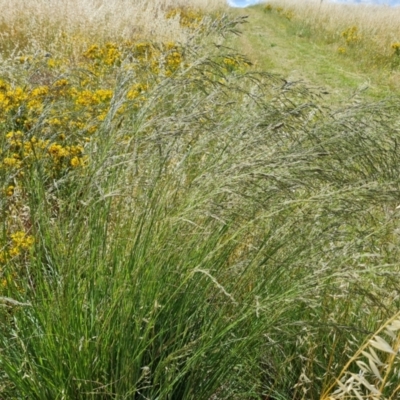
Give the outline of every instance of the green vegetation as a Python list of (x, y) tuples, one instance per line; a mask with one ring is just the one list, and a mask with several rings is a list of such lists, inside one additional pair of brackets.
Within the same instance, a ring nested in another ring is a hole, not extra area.
[[(293, 16), (291, 20), (286, 18), (286, 8), (259, 6), (235, 10), (236, 15), (248, 16), (248, 23), (243, 26), (243, 35), (230, 41), (231, 45), (248, 56), (256, 65), (258, 69), (267, 70), (284, 76), (287, 80), (294, 81), (302, 80), (310, 86), (324, 88), (330, 95), (325, 97), (328, 104), (338, 104), (363, 91), (362, 99), (373, 100), (379, 100), (392, 95), (393, 91), (399, 92), (399, 69), (394, 67), (397, 61), (398, 57), (389, 43), (385, 48), (387, 55), (386, 60), (380, 59), (379, 64), (371, 64), (371, 57), (364, 53), (369, 49), (373, 53), (375, 49), (369, 43), (359, 42), (346, 45), (342, 33), (350, 33), (345, 28), (337, 30), (333, 33), (323, 25), (328, 10), (339, 21), (339, 11), (322, 9), (319, 19), (314, 15), (303, 16), (304, 10), (296, 10), (293, 5), (290, 9)], [(345, 6), (342, 4), (335, 4), (338, 9)]]
[[(232, 36), (243, 27), (243, 16), (205, 15), (197, 10), (176, 8), (164, 10), (167, 18), (177, 19), (189, 38), (184, 44), (141, 36), (88, 39), (85, 35), (60, 35), (56, 51), (48, 55), (45, 42), (33, 52), (34, 41), (9, 54), (0, 69), (0, 191), (1, 230), (0, 243), (0, 399), (160, 399), (274, 399), (395, 399), (400, 389), (398, 383), (400, 257), (400, 205), (399, 99), (388, 98), (375, 102), (351, 98), (331, 107), (324, 89), (251, 67), (250, 62), (231, 46), (242, 42)], [(273, 39), (279, 49), (282, 38)], [(8, 41), (2, 48), (12, 49)]]

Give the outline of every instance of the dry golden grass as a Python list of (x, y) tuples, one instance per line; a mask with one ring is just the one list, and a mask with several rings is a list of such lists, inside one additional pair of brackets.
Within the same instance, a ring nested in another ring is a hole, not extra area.
[(36, 48), (40, 48), (51, 43), (55, 47), (61, 33), (78, 34), (89, 40), (128, 38), (143, 36), (164, 40), (185, 41), (190, 34), (180, 23), (178, 15), (173, 18), (167, 18), (170, 9), (187, 9), (211, 12), (221, 10), (227, 7), (224, 0), (193, 0), (189, 1), (177, 0), (135, 0), (115, 0), (111, 1), (99, 0), (71, 0), (66, 2), (61, 0), (40, 0), (28, 2), (23, 0), (16, 0), (12, 2), (5, 0), (0, 0), (0, 7), (2, 11), (0, 17), (0, 46), (4, 49), (5, 45), (9, 51), (18, 51), (22, 48), (36, 44)]
[(400, 328), (400, 313), (398, 313), (383, 324), (358, 350), (351, 358), (345, 366), (333, 385), (326, 390), (321, 396), (321, 400), (367, 399), (376, 400), (392, 400), (397, 399), (400, 391), (400, 386), (398, 382), (399, 357), (400, 343), (400, 336), (399, 332)]

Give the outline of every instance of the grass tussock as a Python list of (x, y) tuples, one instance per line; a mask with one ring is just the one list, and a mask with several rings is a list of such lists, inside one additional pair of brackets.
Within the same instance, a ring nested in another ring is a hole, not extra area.
[(185, 43), (139, 38), (99, 38), (81, 49), (74, 46), (75, 36), (64, 33), (67, 46), (53, 54), (29, 52), (35, 42), (8, 56), (0, 70), (0, 213), (0, 398), (15, 399), (340, 399), (367, 396), (389, 400), (397, 394), (399, 271), (399, 104), (397, 98), (369, 104), (353, 100), (336, 110), (320, 106), (321, 91), (253, 69), (247, 60), (223, 45), (223, 38), (235, 33), (242, 20), (216, 14), (189, 28), (193, 37)]
[(378, 5), (354, 4), (347, 4), (315, 0), (302, 1), (292, 0), (274, 0), (267, 3), (264, 7), (266, 12), (275, 12), (291, 22), (292, 26), (299, 36), (306, 37), (329, 46), (340, 55), (346, 57), (351, 57), (357, 60), (360, 65), (367, 69), (371, 67), (376, 68), (398, 69), (400, 62), (400, 8)]

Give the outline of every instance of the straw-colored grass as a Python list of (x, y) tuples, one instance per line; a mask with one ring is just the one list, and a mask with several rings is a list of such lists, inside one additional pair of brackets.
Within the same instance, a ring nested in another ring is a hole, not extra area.
[(399, 371), (400, 359), (399, 355), (400, 347), (400, 313), (398, 313), (387, 321), (369, 338), (365, 342), (356, 352), (345, 365), (334, 383), (326, 389), (320, 399), (324, 400), (365, 399), (384, 399), (393, 400), (397, 399), (400, 392), (399, 375)]
[(47, 51), (51, 51), (57, 44), (63, 47), (66, 43), (60, 43), (60, 34), (65, 33), (79, 36), (77, 45), (79, 45), (79, 39), (83, 36), (89, 41), (113, 39), (119, 38), (128, 39), (134, 36), (150, 37), (154, 39), (171, 40), (180, 42), (187, 41), (190, 34), (180, 23), (179, 14), (170, 16), (169, 12), (174, 9), (198, 10), (209, 13), (226, 10), (227, 6), (223, 0), (194, 0), (190, 1), (176, 0), (148, 1), (115, 0), (110, 1), (100, 0), (71, 0), (67, 1), (57, 0), (40, 0), (32, 1), (16, 0), (11, 3), (6, 0), (0, 0), (1, 13), (0, 18), (0, 44), (3, 50), (18, 51), (26, 45), (47, 46)]

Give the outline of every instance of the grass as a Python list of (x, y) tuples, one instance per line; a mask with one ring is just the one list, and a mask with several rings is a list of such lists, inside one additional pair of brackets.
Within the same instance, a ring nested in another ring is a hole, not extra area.
[[(300, 38), (304, 38), (321, 47), (325, 48), (326, 53), (337, 54), (348, 66), (347, 59), (350, 63), (357, 64), (357, 68), (360, 73), (366, 73), (370, 78), (378, 77), (381, 84), (389, 84), (391, 90), (397, 90), (399, 59), (398, 45), (400, 34), (400, 27), (398, 23), (398, 15), (399, 11), (397, 7), (337, 3), (331, 2), (321, 2), (312, 0), (301, 2), (293, 0), (270, 1), (263, 7), (266, 14), (273, 14), (281, 16), (286, 23), (289, 32)], [(337, 63), (342, 64), (342, 60)]]
[[(64, 2), (57, 0), (46, 1), (42, 0), (27, 3), (22, 0), (17, 0), (11, 8), (6, 0), (0, 2), (1, 7), (4, 11), (0, 19), (0, 25), (2, 29), (2, 52), (17, 51), (21, 49), (26, 53), (32, 49), (24, 50), (25, 46), (34, 47), (38, 45), (45, 45), (50, 53), (51, 52), (67, 43), (60, 43), (63, 33), (77, 36), (74, 41), (67, 44), (71, 52), (79, 52), (81, 48), (79, 44), (82, 39), (95, 44), (99, 39), (105, 41), (120, 38), (130, 38), (142, 35), (156, 39), (182, 41), (187, 40), (187, 32), (181, 29), (179, 18), (168, 18), (168, 10), (185, 7), (187, 2), (180, 0), (170, 0), (150, 1), (138, 0), (133, 3), (128, 0), (119, 0), (107, 2), (94, 0), (80, 1), (75, 0)], [(227, 9), (224, 0), (194, 0), (190, 2), (192, 8), (206, 9), (210, 12)], [(67, 48), (61, 47), (65, 56)]]
[[(361, 43), (354, 45), (343, 54), (337, 50), (343, 46), (340, 27), (334, 32), (339, 32), (335, 39), (330, 36), (332, 32), (327, 30), (322, 23), (317, 26), (309, 15), (302, 15), (303, 9), (301, 4), (296, 8), (294, 3), (281, 3), (288, 8), (282, 8), (281, 12), (276, 11), (280, 3), (274, 3), (274, 8), (269, 11), (262, 5), (239, 10), (235, 10), (235, 15), (248, 16), (249, 23), (243, 26), (243, 33), (241, 37), (232, 39), (231, 46), (243, 52), (255, 63), (256, 67), (282, 75), (289, 81), (304, 81), (310, 86), (323, 88), (330, 95), (326, 97), (327, 106), (348, 102), (350, 98), (358, 98), (361, 92), (363, 98), (371, 100), (379, 100), (389, 96), (394, 92), (398, 92), (397, 78), (398, 70), (382, 63), (373, 65), (359, 61), (372, 59), (367, 50), (375, 51), (374, 47), (367, 43)], [(343, 4), (336, 4), (337, 10), (329, 9), (332, 14), (338, 16)], [(396, 59), (389, 44), (389, 52), (387, 64)], [(286, 9), (293, 10), (293, 16), (290, 20), (284, 15)], [(322, 20), (328, 11), (323, 8), (320, 15)], [(313, 10), (309, 3), (309, 13)], [(360, 53), (365, 50), (365, 55)]]
[(394, 53), (391, 44), (397, 40), (399, 33), (398, 15), (399, 11), (397, 7), (362, 4), (360, 5), (339, 3), (321, 2), (314, 0), (299, 2), (295, 0), (284, 0), (280, 1), (269, 1), (265, 7), (267, 12), (278, 12), (288, 20), (304, 22), (304, 34), (310, 37), (314, 35), (319, 36), (324, 32), (326, 41), (341, 41), (342, 46), (348, 46), (349, 51), (352, 45), (360, 47), (370, 44), (375, 43), (374, 47), (370, 49), (370, 61), (375, 62), (385, 55), (390, 56)]
[[(358, 395), (387, 399), (396, 397), (399, 295), (399, 211), (398, 98), (328, 106), (321, 102), (322, 90), (302, 82), (289, 83), (277, 74), (255, 70), (245, 58), (230, 48), (231, 37), (243, 23), (243, 18), (167, 7), (163, 18), (179, 20), (179, 30), (187, 40), (175, 43), (156, 36), (116, 34), (60, 32), (60, 42), (2, 40), (3, 48), (12, 49), (1, 66), (0, 161), (1, 209), (0, 260), (1, 270), (0, 311), (0, 397), (7, 399), (343, 399)], [(50, 56), (45, 52), (52, 42), (55, 47)]]

